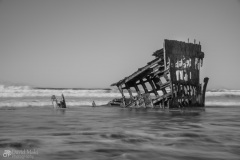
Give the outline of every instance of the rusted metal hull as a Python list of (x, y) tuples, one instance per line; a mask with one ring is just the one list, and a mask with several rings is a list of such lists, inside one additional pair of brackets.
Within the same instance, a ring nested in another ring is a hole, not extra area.
[[(199, 81), (200, 73), (200, 68), (203, 62), (204, 54), (201, 50), (201, 45), (197, 44), (181, 42), (173, 40), (165, 40), (163, 49), (154, 52), (155, 59), (147, 63), (147, 65), (139, 69), (131, 75), (111, 85), (112, 86), (117, 86), (122, 96), (120, 105), (124, 107), (151, 107), (170, 108), (193, 107), (204, 107), (205, 99), (205, 94), (208, 81), (208, 78), (205, 78), (203, 88)], [(123, 90), (127, 90), (130, 98), (126, 98), (124, 94)], [(137, 96), (133, 96), (132, 91), (137, 92)]]

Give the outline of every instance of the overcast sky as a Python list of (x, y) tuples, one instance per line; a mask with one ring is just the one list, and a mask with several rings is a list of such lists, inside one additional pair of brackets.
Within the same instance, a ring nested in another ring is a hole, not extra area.
[(108, 87), (113, 83), (129, 75), (141, 67), (154, 58), (150, 55), (155, 51), (163, 47), (163, 43), (164, 39), (169, 39), (185, 41), (189, 38), (192, 43), (194, 39), (201, 42), (202, 50), (205, 54), (203, 66), (201, 74), (202, 78), (208, 76), (210, 79), (208, 89), (219, 88), (240, 89), (240, 1), (234, 0), (177, 0), (173, 1), (169, 0), (60, 0), (0, 0), (0, 80), (29, 84), (41, 87)]

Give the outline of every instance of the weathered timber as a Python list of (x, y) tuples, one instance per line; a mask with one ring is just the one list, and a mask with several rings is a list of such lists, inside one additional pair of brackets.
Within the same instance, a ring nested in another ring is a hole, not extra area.
[(205, 78), (204, 79), (204, 83), (202, 95), (202, 105), (205, 105), (205, 94), (207, 86), (207, 85), (209, 78), (207, 77)]
[[(111, 86), (117, 86), (122, 96), (122, 106), (127, 107), (131, 107), (135, 106), (171, 108), (188, 107), (204, 107), (205, 99), (205, 94), (209, 77), (205, 78), (203, 88), (200, 82), (200, 69), (203, 62), (204, 54), (201, 50), (201, 45), (197, 44), (181, 42), (173, 40), (165, 40), (163, 48), (153, 53), (155, 59), (147, 63), (147, 65), (139, 69), (131, 75), (117, 82), (112, 84)], [(129, 94), (130, 98), (126, 98), (124, 94), (123, 90), (127, 90)], [(139, 84), (143, 89), (138, 88)], [(136, 89), (132, 91), (131, 88)], [(148, 83), (150, 85), (145, 85)]]

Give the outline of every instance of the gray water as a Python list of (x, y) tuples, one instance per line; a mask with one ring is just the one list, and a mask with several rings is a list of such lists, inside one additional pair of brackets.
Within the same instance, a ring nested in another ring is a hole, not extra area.
[[(0, 159), (17, 159), (13, 157), (4, 158), (3, 154), (5, 150), (18, 151), (25, 151), (24, 155), (17, 158), (22, 159), (57, 160), (61, 159), (68, 160), (74, 159), (87, 160), (106, 160), (110, 159), (119, 160), (155, 160), (159, 159), (164, 160), (240, 160), (240, 106), (216, 106), (206, 107), (205, 110), (185, 110), (177, 111), (146, 109), (126, 109), (115, 107), (97, 107), (93, 108), (89, 106), (74, 107), (63, 110), (55, 110), (50, 107), (0, 108)], [(31, 157), (25, 152), (30, 150), (36, 151)]]

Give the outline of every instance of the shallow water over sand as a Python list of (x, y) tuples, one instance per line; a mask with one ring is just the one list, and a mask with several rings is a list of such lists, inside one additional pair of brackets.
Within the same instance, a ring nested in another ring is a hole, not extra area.
[(114, 107), (97, 107), (93, 108), (88, 106), (76, 107), (69, 108), (65, 110), (54, 110), (50, 107), (0, 108), (0, 159), (4, 159), (3, 154), (4, 150), (37, 150), (37, 154), (31, 158), (42, 160), (66, 159), (91, 159), (96, 160), (119, 159), (152, 160), (150, 159), (175, 160), (191, 160), (195, 159), (200, 160), (212, 159), (221, 160), (235, 160), (240, 159), (240, 106), (230, 106), (206, 107), (205, 111), (198, 110), (178, 111), (167, 111), (148, 109), (125, 109)]

